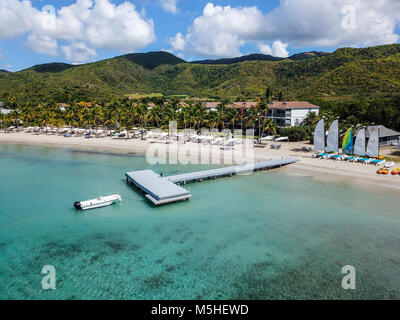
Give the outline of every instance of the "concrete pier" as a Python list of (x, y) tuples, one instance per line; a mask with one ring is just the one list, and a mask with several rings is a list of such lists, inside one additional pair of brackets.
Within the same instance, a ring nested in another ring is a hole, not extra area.
[(184, 200), (189, 200), (192, 196), (188, 190), (176, 184), (182, 184), (186, 186), (187, 183), (198, 181), (199, 182), (209, 179), (216, 179), (222, 177), (231, 177), (234, 175), (243, 174), (256, 171), (267, 170), (277, 168), (300, 161), (295, 158), (282, 158), (284, 159), (273, 160), (233, 166), (195, 172), (182, 174), (166, 177), (162, 177), (151, 170), (145, 170), (129, 172), (125, 173), (126, 178), (128, 183), (134, 185), (142, 191), (145, 195), (153, 204), (158, 205)]

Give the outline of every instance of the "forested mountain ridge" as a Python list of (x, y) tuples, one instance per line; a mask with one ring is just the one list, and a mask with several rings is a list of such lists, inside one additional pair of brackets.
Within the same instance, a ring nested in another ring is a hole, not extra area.
[(17, 100), (39, 102), (50, 98), (60, 102), (83, 100), (97, 100), (110, 99), (132, 93), (162, 93), (166, 95), (177, 94), (184, 94), (195, 97), (226, 98), (242, 97), (251, 99), (263, 93), (268, 85), (283, 93), (285, 99), (304, 99), (323, 98), (340, 99), (344, 96), (351, 97), (389, 97), (400, 91), (400, 44), (395, 44), (361, 49), (349, 48), (339, 49), (330, 54), (306, 53), (293, 56), (287, 59), (276, 61), (256, 60), (225, 64), (188, 63), (172, 54), (164, 52), (156, 52), (137, 54), (130, 54), (83, 65), (70, 65), (62, 63), (53, 63), (35, 66), (28, 69), (12, 73), (0, 72), (0, 96), (6, 94), (17, 97)]

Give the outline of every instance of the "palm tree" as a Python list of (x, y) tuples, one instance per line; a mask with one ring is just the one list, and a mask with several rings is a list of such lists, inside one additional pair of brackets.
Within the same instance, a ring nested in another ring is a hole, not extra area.
[(21, 110), (19, 108), (15, 108), (14, 111), (13, 109), (10, 115), (13, 120), (13, 124), (16, 126), (17, 130), (18, 130), (20, 119), (21, 114)]
[(33, 122), (37, 114), (34, 109), (32, 103), (28, 101), (21, 109), (21, 119), (22, 119), (24, 123), (26, 123), (28, 127), (30, 127), (32, 122)]
[(247, 127), (252, 126), (253, 128), (253, 132), (255, 132), (256, 121), (259, 119), (259, 113), (257, 109), (258, 108), (252, 107), (251, 108), (247, 110), (245, 118), (244, 117), (245, 124)]
[(233, 131), (235, 128), (235, 123), (243, 118), (243, 116), (239, 114), (239, 112), (234, 108), (229, 108), (231, 109), (227, 109), (227, 113), (226, 118), (228, 123), (229, 122), (231, 125)]
[[(142, 129), (144, 129), (146, 126), (147, 117), (148, 113), (148, 109), (147, 105), (143, 103), (139, 103), (136, 109), (135, 117), (137, 118), (141, 125)], [(141, 132), (141, 138), (143, 141), (143, 130)]]
[(96, 104), (95, 106), (90, 109), (91, 121), (93, 124), (95, 131), (97, 131), (98, 126), (104, 123), (104, 114), (102, 106)]
[(178, 118), (179, 120), (183, 125), (186, 133), (186, 130), (187, 126), (190, 122), (190, 106), (184, 106), (186, 107), (181, 107), (183, 108), (179, 111)]
[(311, 112), (307, 114), (307, 115), (302, 122), (301, 125), (306, 126), (310, 126), (314, 127), (319, 122), (317, 121), (321, 120), (321, 116), (319, 114), (318, 116), (316, 112)]
[(154, 127), (159, 124), (160, 119), (159, 115), (160, 111), (158, 107), (156, 106), (154, 107), (152, 107), (148, 112), (148, 121), (151, 122), (152, 122), (152, 126)]
[(199, 102), (194, 105), (193, 111), (193, 119), (195, 127), (197, 124), (197, 129), (200, 130), (202, 123), (204, 123), (207, 117), (207, 112), (206, 108), (203, 104)]
[(6, 132), (7, 124), (8, 119), (7, 114), (0, 112), (0, 123), (3, 127), (4, 128), (4, 132)]
[(76, 116), (76, 107), (75, 105), (71, 105), (67, 107), (64, 113), (64, 117), (66, 122), (71, 129), (72, 132), (73, 124), (75, 122)]
[(262, 129), (261, 132), (261, 136), (260, 134), (259, 138), (263, 138), (262, 137), (265, 131), (269, 132), (273, 132), (275, 136), (276, 135), (277, 127), (276, 123), (272, 120), (269, 118), (265, 118), (261, 124)]
[(43, 104), (40, 109), (40, 124), (41, 126), (45, 126), (46, 130), (46, 135), (48, 132), (48, 126), (54, 123), (55, 119), (55, 115), (53, 111), (47, 106), (43, 106)]

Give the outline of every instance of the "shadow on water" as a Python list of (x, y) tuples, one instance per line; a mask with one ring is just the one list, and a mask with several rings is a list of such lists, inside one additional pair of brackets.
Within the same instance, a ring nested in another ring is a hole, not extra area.
[(115, 157), (126, 158), (130, 158), (133, 156), (140, 156), (140, 154), (136, 152), (119, 153), (115, 153), (107, 151), (101, 151), (83, 150), (71, 149), (67, 149), (69, 153), (76, 154), (80, 154), (99, 155), (110, 156)]

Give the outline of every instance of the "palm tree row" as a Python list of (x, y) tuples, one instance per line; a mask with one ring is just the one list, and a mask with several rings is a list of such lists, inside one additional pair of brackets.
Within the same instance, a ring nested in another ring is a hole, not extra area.
[(58, 128), (67, 127), (76, 127), (96, 130), (100, 127), (119, 130), (123, 128), (129, 132), (133, 127), (167, 129), (170, 121), (176, 121), (180, 129), (192, 128), (198, 130), (205, 127), (211, 129), (223, 129), (227, 128), (234, 129), (258, 128), (258, 136), (262, 136), (266, 130), (276, 132), (276, 124), (266, 117), (268, 111), (265, 103), (260, 103), (255, 107), (244, 110), (240, 110), (233, 108), (227, 108), (223, 102), (214, 110), (208, 110), (201, 102), (189, 104), (182, 103), (178, 100), (164, 101), (154, 104), (150, 104), (146, 101), (134, 102), (128, 99), (113, 100), (109, 103), (78, 103), (63, 107), (53, 102), (44, 103), (34, 106), (27, 104), (13, 107), (9, 114), (0, 114), (0, 128), (5, 129), (10, 126), (39, 126), (43, 128), (54, 127)]

